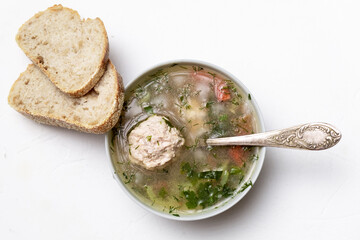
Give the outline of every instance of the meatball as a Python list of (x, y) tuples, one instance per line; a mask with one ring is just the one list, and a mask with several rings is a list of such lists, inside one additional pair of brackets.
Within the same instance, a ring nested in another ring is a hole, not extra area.
[(135, 163), (149, 169), (161, 168), (175, 156), (176, 150), (184, 144), (184, 139), (176, 128), (172, 126), (168, 119), (162, 116), (154, 115), (142, 122), (130, 132), (129, 136), (128, 136), (130, 160)]

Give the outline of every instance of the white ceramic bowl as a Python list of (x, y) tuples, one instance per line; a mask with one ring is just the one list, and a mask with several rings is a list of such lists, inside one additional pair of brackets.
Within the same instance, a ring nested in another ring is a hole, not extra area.
[[(238, 193), (225, 201), (219, 206), (216, 208), (189, 215), (183, 215), (179, 217), (163, 212), (154, 209), (142, 202), (126, 188), (126, 186), (115, 172), (115, 167), (111, 158), (110, 151), (110, 143), (113, 135), (112, 131), (109, 131), (105, 138), (105, 143), (106, 153), (108, 157), (112, 174), (114, 178), (119, 184), (125, 193), (139, 205), (150, 212), (168, 219), (184, 221), (190, 221), (199, 220), (211, 217), (221, 213), (232, 207), (244, 197), (251, 188), (251, 187), (246, 188), (243, 192)], [(142, 73), (139, 77), (128, 83), (125, 89), (125, 95), (127, 89), (129, 89), (133, 86), (138, 84), (138, 82), (143, 76), (147, 76), (148, 73), (158, 68), (169, 66), (175, 63), (180, 64), (188, 64), (201, 66), (211, 68), (237, 83), (246, 95), (251, 94), (251, 99), (254, 109), (254, 114), (256, 115), (258, 131), (263, 132), (265, 131), (263, 119), (258, 106), (254, 97), (240, 80), (230, 73), (219, 67), (202, 61), (181, 59), (182, 60), (173, 60), (158, 64)], [(254, 184), (261, 170), (265, 156), (265, 147), (260, 147), (258, 154), (259, 157), (251, 170), (251, 172), (245, 180), (243, 184), (250, 180)]]

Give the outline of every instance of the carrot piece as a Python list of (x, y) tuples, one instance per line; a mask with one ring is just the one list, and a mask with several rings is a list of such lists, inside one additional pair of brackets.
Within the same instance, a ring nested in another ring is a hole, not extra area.
[(213, 76), (206, 72), (202, 71), (195, 71), (191, 74), (194, 80), (195, 79), (197, 81), (212, 83), (213, 81)]
[(214, 79), (214, 84), (215, 94), (217, 98), (218, 101), (221, 102), (230, 100), (231, 97), (230, 92), (228, 88), (226, 88), (227, 86), (226, 82), (223, 80), (216, 77)]
[(246, 159), (245, 155), (246, 155), (245, 151), (244, 151), (243, 147), (239, 146), (231, 146), (229, 150), (229, 154), (233, 161), (240, 167), (242, 167)]
[(192, 73), (192, 77), (197, 81), (201, 81), (211, 83), (215, 84), (214, 85), (214, 89), (215, 95), (218, 101), (221, 102), (230, 100), (231, 97), (230, 92), (225, 81), (222, 79), (218, 77), (212, 75), (206, 72), (202, 71), (197, 71)]

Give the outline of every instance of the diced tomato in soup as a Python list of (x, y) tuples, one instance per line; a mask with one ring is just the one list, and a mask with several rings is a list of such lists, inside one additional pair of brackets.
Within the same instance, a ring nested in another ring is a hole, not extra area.
[(193, 78), (198, 81), (208, 82), (209, 83), (213, 83), (214, 85), (214, 89), (215, 95), (218, 101), (221, 102), (227, 101), (231, 99), (231, 95), (229, 90), (227, 87), (227, 82), (222, 79), (216, 76), (215, 77), (208, 73), (203, 71), (196, 71), (192, 73)]

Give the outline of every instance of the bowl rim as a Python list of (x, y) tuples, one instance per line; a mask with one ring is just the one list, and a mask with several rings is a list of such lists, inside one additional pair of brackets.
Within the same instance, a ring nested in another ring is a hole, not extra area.
[[(182, 215), (179, 217), (163, 212), (154, 209), (142, 202), (128, 190), (117, 174), (115, 173), (116, 169), (112, 160), (109, 148), (113, 132), (110, 130), (105, 136), (105, 148), (107, 157), (109, 161), (109, 168), (113, 177), (127, 195), (131, 199), (138, 205), (144, 209), (158, 216), (173, 220), (184, 221), (192, 221), (206, 219), (217, 215), (229, 209), (240, 201), (249, 191), (253, 186), (246, 188), (243, 192), (237, 193), (219, 206), (220, 207), (211, 210), (194, 214)], [(251, 95), (251, 101), (258, 120), (259, 132), (264, 132), (265, 130), (264, 120), (259, 107), (254, 97), (245, 85), (235, 76), (223, 68), (204, 61), (192, 59), (175, 59), (158, 63), (146, 69), (139, 74), (132, 80), (127, 83), (125, 87), (125, 92), (142, 77), (152, 71), (161, 67), (165, 67), (174, 64), (182, 64), (201, 65), (207, 67), (212, 68), (228, 77), (237, 83), (244, 92)], [(266, 149), (265, 147), (259, 147), (259, 153), (258, 151), (259, 158), (255, 161), (257, 161), (249, 178), (254, 185), (261, 171), (265, 157)]]

